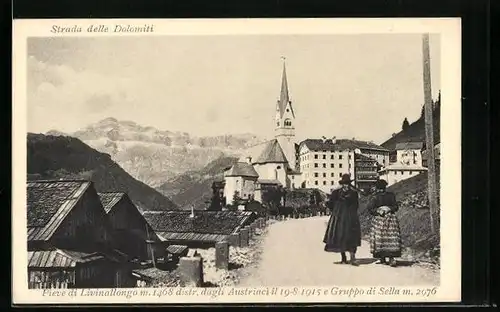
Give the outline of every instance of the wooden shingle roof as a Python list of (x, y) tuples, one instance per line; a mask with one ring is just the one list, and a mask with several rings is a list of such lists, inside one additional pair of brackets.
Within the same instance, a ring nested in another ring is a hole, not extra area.
[(99, 197), (100, 200), (106, 213), (109, 213), (114, 206), (124, 197), (125, 193), (121, 192), (109, 192), (105, 193), (98, 193)]
[(188, 251), (188, 246), (184, 245), (170, 245), (167, 247), (167, 251), (172, 254), (182, 254)]
[(38, 180), (36, 181), (29, 181), (27, 187), (27, 218), (28, 240), (48, 240), (87, 190), (93, 182), (85, 180)]
[(85, 263), (98, 260), (106, 258), (106, 257), (98, 253), (87, 253), (81, 252), (56, 249), (57, 250), (28, 251), (28, 257), (27, 259), (29, 268), (66, 268), (75, 267), (79, 263)]
[(144, 217), (158, 235), (161, 233), (192, 233), (218, 235), (227, 235), (231, 234), (241, 227), (252, 221), (255, 217), (255, 213), (244, 211), (195, 211), (194, 218), (190, 218), (191, 211), (163, 211), (159, 212), (153, 211), (144, 212)]

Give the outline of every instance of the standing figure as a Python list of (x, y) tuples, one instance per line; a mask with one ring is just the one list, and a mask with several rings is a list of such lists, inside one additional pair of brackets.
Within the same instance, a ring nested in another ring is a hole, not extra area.
[(360, 223), (358, 215), (358, 210), (359, 204), (357, 191), (351, 185), (352, 181), (349, 174), (344, 174), (339, 182), (341, 188), (332, 191), (328, 201), (328, 206), (331, 213), (323, 241), (326, 245), (324, 251), (331, 252), (341, 253), (341, 264), (347, 264), (346, 252), (350, 252), (350, 264), (357, 266), (356, 255), (357, 247), (361, 246), (361, 234)]
[[(370, 248), (374, 258), (378, 258), (381, 264), (389, 264), (394, 267), (396, 264), (395, 258), (401, 256), (402, 244), (399, 222), (395, 214), (398, 210), (398, 206), (394, 193), (386, 191), (387, 183), (385, 180), (381, 179), (376, 182), (376, 192), (374, 196), (368, 204), (367, 209), (373, 217), (371, 234), (370, 235)], [(388, 263), (385, 258), (389, 259)]]

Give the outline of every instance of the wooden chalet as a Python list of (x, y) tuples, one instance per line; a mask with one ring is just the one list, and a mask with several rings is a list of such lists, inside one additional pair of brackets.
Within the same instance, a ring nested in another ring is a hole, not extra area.
[(104, 209), (108, 216), (112, 228), (116, 237), (116, 245), (120, 250), (124, 252), (133, 259), (144, 260), (155, 260), (152, 258), (164, 257), (164, 253), (160, 248), (156, 248), (160, 242), (160, 240), (150, 225), (149, 225), (127, 194), (120, 192), (110, 192), (106, 193), (98, 193), (99, 197)]
[(217, 241), (228, 239), (229, 235), (238, 232), (240, 228), (250, 224), (257, 218), (256, 214), (252, 212), (242, 211), (194, 211), (193, 216), (191, 211), (149, 211), (144, 213), (144, 217), (154, 230), (158, 236), (164, 243), (166, 248), (170, 245), (184, 245), (190, 248), (196, 248), (213, 247)]
[(131, 273), (127, 256), (123, 253), (116, 249), (115, 239), (107, 216), (92, 182), (84, 180), (39, 180), (27, 182), (27, 217), (28, 261), (29, 282), (32, 287), (51, 287), (55, 285), (73, 287), (129, 287), (133, 280), (129, 279)]

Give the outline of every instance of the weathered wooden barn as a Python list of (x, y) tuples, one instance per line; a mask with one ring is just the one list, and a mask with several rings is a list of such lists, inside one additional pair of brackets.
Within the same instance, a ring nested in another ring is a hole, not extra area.
[(27, 215), (28, 261), (29, 281), (33, 287), (52, 285), (61, 285), (61, 275), (65, 276), (63, 286), (82, 287), (129, 287), (132, 282), (129, 263), (127, 255), (116, 249), (116, 241), (107, 215), (92, 182), (84, 180), (38, 180), (28, 182), (27, 189)]
[(184, 245), (190, 248), (196, 248), (213, 247), (216, 242), (227, 239), (230, 234), (238, 232), (239, 229), (253, 222), (257, 217), (255, 213), (246, 211), (195, 211), (193, 216), (190, 211), (149, 211), (144, 213), (144, 217), (154, 230), (158, 236), (164, 243), (165, 249), (170, 245)]
[(164, 249), (159, 247), (160, 240), (152, 228), (147, 222), (134, 204), (130, 199), (128, 195), (122, 192), (110, 192), (98, 194), (104, 209), (107, 214), (116, 238), (116, 246), (128, 255), (133, 259), (137, 259), (142, 261), (147, 260), (153, 260), (153, 257), (158, 258), (162, 258), (166, 255)]

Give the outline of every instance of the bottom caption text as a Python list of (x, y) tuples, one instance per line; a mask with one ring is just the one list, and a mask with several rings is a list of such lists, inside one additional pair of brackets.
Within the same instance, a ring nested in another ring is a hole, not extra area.
[(341, 297), (354, 299), (358, 297), (375, 296), (400, 296), (420, 298), (429, 298), (435, 296), (438, 291), (437, 287), (424, 288), (384, 287), (334, 287), (317, 287), (313, 288), (289, 287), (240, 288), (235, 287), (227, 288), (151, 288), (117, 289), (47, 289), (43, 290), (43, 296), (72, 297), (106, 297), (123, 298), (128, 300), (136, 298), (145, 297), (164, 298), (182, 296), (193, 296), (213, 298), (222, 297), (229, 299), (232, 297), (254, 297), (287, 298), (291, 297), (306, 298), (318, 298), (322, 297), (337, 298)]

